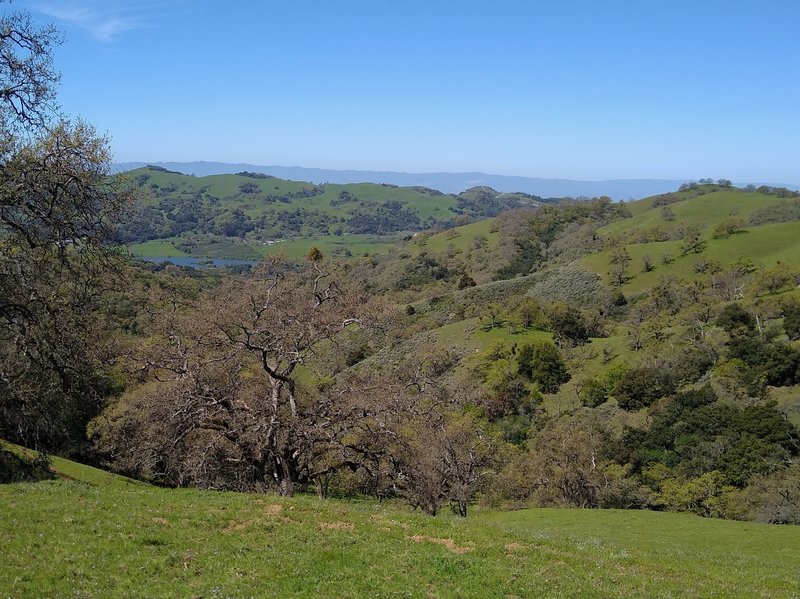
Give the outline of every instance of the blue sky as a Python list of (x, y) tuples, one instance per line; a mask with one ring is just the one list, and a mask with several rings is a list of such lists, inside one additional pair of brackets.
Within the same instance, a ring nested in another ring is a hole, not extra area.
[(460, 0), (305, 0), (212, 2), (204, 0), (16, 0), (14, 7), (30, 10), (36, 20), (55, 22), (67, 39), (55, 52), (55, 62), (62, 75), (60, 102), (67, 113), (85, 118), (110, 136), (116, 161), (217, 161), (346, 169), (424, 171), (479, 171), (514, 175), (584, 179), (635, 178), (725, 178), (745, 182), (800, 183), (800, 1), (794, 0), (637, 0)]

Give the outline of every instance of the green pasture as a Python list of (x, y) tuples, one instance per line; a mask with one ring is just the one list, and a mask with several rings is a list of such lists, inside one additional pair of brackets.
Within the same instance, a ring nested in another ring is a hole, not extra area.
[(702, 519), (691, 515), (635, 511), (558, 509), (530, 509), (504, 513), (474, 507), (466, 520), (444, 512), (435, 518), (411, 511), (401, 504), (364, 499), (320, 499), (303, 495), (292, 498), (213, 491), (169, 489), (100, 480), (85, 467), (74, 465), (69, 479), (0, 485), (0, 595), (11, 597), (418, 597), (795, 597), (800, 576), (800, 536), (798, 528)]

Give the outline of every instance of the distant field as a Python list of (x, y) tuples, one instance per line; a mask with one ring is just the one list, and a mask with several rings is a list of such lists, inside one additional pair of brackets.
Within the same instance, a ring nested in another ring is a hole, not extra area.
[[(170, 242), (181, 245), (186, 252), (199, 257), (254, 259), (281, 250), (259, 243), (292, 238), (283, 249), (291, 256), (304, 253), (295, 242), (314, 237), (330, 248), (353, 253), (371, 253), (388, 247), (409, 231), (421, 231), (437, 227), (452, 227), (455, 223), (479, 220), (515, 208), (540, 205), (539, 199), (522, 193), (500, 193), (489, 188), (475, 188), (455, 196), (418, 186), (406, 187), (369, 183), (315, 185), (311, 183), (236, 174), (197, 177), (150, 168), (139, 168), (120, 175), (139, 188), (141, 196), (130, 219), (119, 223), (119, 237), (141, 255), (175, 255), (169, 247)], [(468, 231), (465, 238), (451, 243), (465, 248), (470, 242)], [(167, 243), (167, 247), (151, 242), (148, 238)], [(449, 237), (442, 250), (451, 244)]]
[[(311, 246), (316, 246), (327, 255), (347, 256), (347, 252), (354, 256), (378, 252), (394, 246), (399, 239), (395, 236), (346, 235), (338, 236), (326, 236), (306, 237), (280, 241), (271, 246), (251, 244), (243, 244), (228, 240), (224, 240), (198, 245), (192, 255), (199, 257), (257, 259), (268, 255), (285, 254), (289, 257), (294, 258), (305, 256)], [(130, 251), (135, 255), (146, 257), (154, 257), (158, 256), (171, 257), (184, 256), (188, 254), (176, 248), (173, 241), (154, 240), (129, 246)]]
[(334, 236), (324, 236), (303, 238), (288, 240), (262, 249), (266, 255), (284, 253), (290, 257), (301, 257), (307, 254), (310, 247), (318, 247), (326, 255), (347, 256), (346, 251), (355, 256), (376, 253), (394, 246), (400, 239), (395, 236), (386, 237), (363, 235), (344, 235), (340, 237)]
[[(271, 596), (346, 597), (521, 597), (544, 596), (597, 597), (793, 597), (800, 574), (800, 529), (713, 520), (686, 515), (634, 511), (547, 509), (497, 512), (475, 509), (465, 521), (447, 513), (434, 518), (411, 512), (403, 506), (372, 501), (320, 500), (306, 496), (284, 499), (271, 496), (98, 483), (93, 473), (87, 482), (61, 480), (0, 486), (0, 595), (18, 597), (193, 596), (214, 597)], [(80, 466), (71, 475), (81, 480)]]
[(129, 250), (135, 255), (145, 257), (159, 257), (157, 256), (171, 257), (186, 256), (186, 253), (176, 248), (173, 241), (163, 240), (154, 240), (143, 243), (133, 244), (129, 246)]

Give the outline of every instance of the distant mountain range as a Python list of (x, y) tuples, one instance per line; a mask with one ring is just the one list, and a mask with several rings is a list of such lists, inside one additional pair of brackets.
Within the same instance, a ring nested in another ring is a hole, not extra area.
[[(335, 170), (303, 167), (262, 166), (242, 163), (197, 162), (139, 162), (117, 163), (113, 165), (116, 171), (124, 171), (142, 167), (150, 164), (186, 174), (201, 176), (234, 173), (244, 171), (257, 172), (288, 180), (347, 184), (367, 182), (374, 183), (384, 183), (403, 186), (424, 186), (447, 193), (459, 193), (475, 186), (487, 186), (502, 192), (522, 192), (543, 197), (583, 197), (608, 196), (616, 200), (628, 200), (673, 191), (688, 180), (622, 179), (599, 181), (591, 181), (497, 175), (478, 172), (452, 173), (443, 172), (429, 173), (409, 173), (386, 171)], [(799, 185), (767, 183), (768, 185), (798, 189)], [(745, 185), (750, 182), (734, 182), (735, 185)]]

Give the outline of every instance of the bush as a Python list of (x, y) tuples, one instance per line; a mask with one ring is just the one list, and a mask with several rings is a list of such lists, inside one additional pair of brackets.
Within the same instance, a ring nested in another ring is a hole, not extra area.
[(726, 332), (731, 333), (739, 329), (743, 329), (749, 331), (754, 331), (756, 323), (754, 317), (738, 303), (734, 303), (725, 306), (717, 317), (716, 324), (724, 329)]
[(475, 287), (476, 283), (473, 278), (465, 273), (460, 278), (458, 284), (458, 289), (461, 290), (471, 287)]
[(608, 391), (605, 382), (595, 377), (584, 380), (581, 384), (579, 395), (582, 405), (589, 407), (596, 407), (604, 403), (608, 400)]
[(659, 498), (670, 510), (688, 512), (707, 517), (717, 517), (725, 515), (721, 513), (722, 497), (735, 490), (731, 487), (724, 484), (724, 475), (717, 471), (711, 471), (691, 480), (683, 481), (673, 479), (665, 481)]
[(793, 465), (788, 468), (769, 475), (756, 478), (745, 492), (750, 508), (750, 519), (759, 522), (777, 524), (800, 524), (800, 465)]
[(626, 410), (637, 410), (650, 405), (658, 399), (670, 395), (675, 392), (677, 385), (676, 377), (671, 370), (657, 367), (642, 367), (631, 370), (624, 374), (614, 390), (614, 394), (620, 407)]
[(535, 382), (543, 393), (556, 393), (561, 385), (571, 378), (561, 357), (554, 345), (547, 341), (541, 340), (522, 345), (517, 352), (517, 361), (519, 374)]
[(580, 344), (588, 342), (591, 333), (590, 328), (580, 311), (569, 305), (558, 304), (552, 306), (547, 315), (553, 332), (556, 339), (563, 339), (574, 345)]
[(785, 303), (782, 310), (784, 318), (784, 329), (790, 340), (795, 340), (800, 339), (800, 301), (794, 299)]

